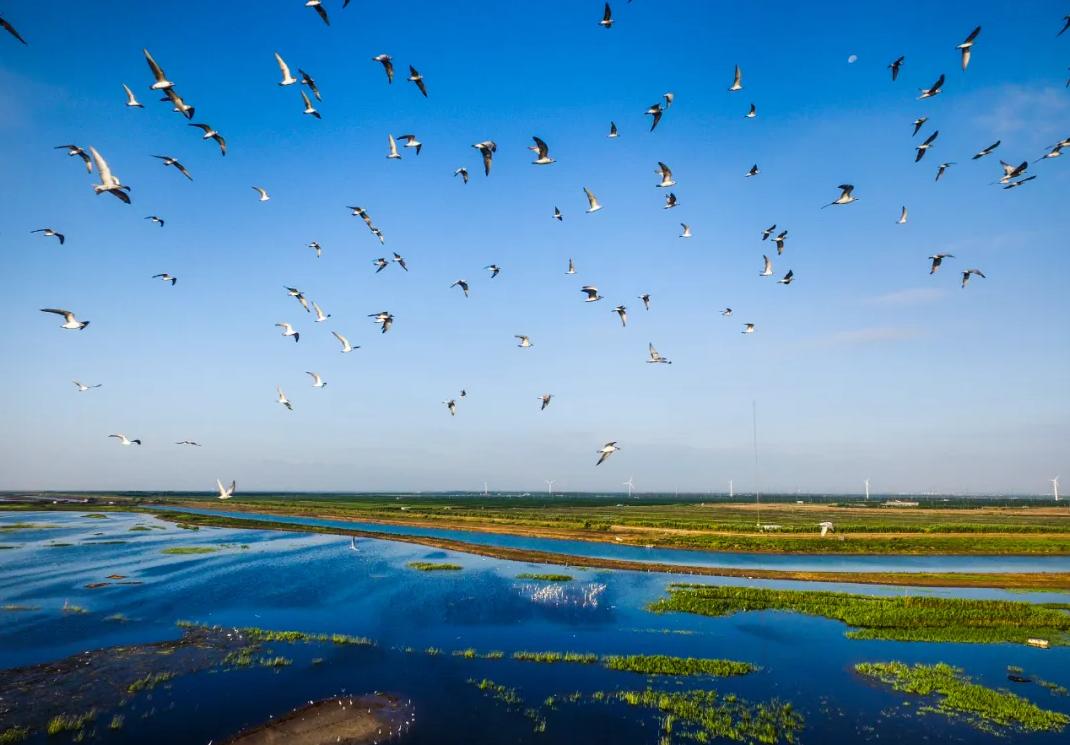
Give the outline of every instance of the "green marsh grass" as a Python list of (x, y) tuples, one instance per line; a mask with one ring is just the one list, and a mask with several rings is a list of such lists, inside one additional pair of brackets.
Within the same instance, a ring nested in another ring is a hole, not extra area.
[(565, 574), (543, 573), (545, 574), (535, 573), (522, 573), (517, 575), (517, 579), (554, 582), (565, 582), (572, 581), (575, 577)]
[(407, 566), (412, 569), (423, 572), (446, 571), (460, 571), (464, 568), (460, 565), (451, 563), (440, 563), (420, 561), (408, 562)]
[(734, 660), (667, 656), (661, 655), (632, 655), (628, 656), (605, 656), (602, 663), (609, 669), (651, 675), (692, 676), (701, 675), (723, 677), (744, 675), (757, 671), (757, 667), (748, 663)]
[(1061, 732), (1070, 722), (1070, 715), (1042, 709), (1028, 700), (1007, 691), (989, 688), (975, 683), (958, 668), (942, 663), (932, 665), (916, 664), (912, 666), (896, 661), (890, 662), (860, 663), (855, 666), (856, 672), (890, 686), (897, 691), (935, 699), (935, 704), (930, 708), (951, 718), (961, 720), (982, 731), (995, 732), (1011, 728), (1034, 732)]

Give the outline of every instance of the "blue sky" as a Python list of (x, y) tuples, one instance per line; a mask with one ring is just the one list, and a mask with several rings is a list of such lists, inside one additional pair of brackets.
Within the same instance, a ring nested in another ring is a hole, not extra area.
[[(398, 4), (328, 2), (331, 28), (296, 0), (253, 12), (241, 4), (10, 3), (0, 11), (30, 43), (0, 37), (0, 135), (6, 141), (0, 231), (5, 267), (0, 488), (209, 489), (219, 476), (247, 489), (480, 489), (529, 489), (616, 490), (631, 475), (640, 490), (752, 489), (751, 404), (757, 400), (763, 490), (857, 491), (868, 476), (877, 491), (1044, 492), (1052, 475), (1070, 473), (1067, 216), (1070, 157), (1029, 166), (1038, 179), (1010, 192), (994, 186), (1000, 160), (1033, 160), (1070, 132), (1069, 34), (1056, 38), (1066, 7), (1054, 2), (860, 5), (848, 7), (763, 3), (659, 2), (613, 2), (616, 26), (601, 29), (601, 2)], [(148, 47), (198, 114), (228, 138), (227, 157), (153, 95), (141, 48)], [(132, 191), (133, 206), (94, 192), (80, 162), (51, 147), (70, 142), (98, 148)], [(279, 88), (274, 51), (317, 79), (322, 122), (303, 115), (298, 87)], [(761, 277), (762, 229), (774, 222), (791, 233), (774, 273), (796, 272), (790, 288)], [(422, 155), (386, 160), (386, 135), (414, 132), (424, 144)], [(653, 170), (660, 159), (673, 167), (680, 207), (667, 211)], [(38, 308), (59, 306), (93, 322), (85, 332), (64, 331)], [(282, 289), (299, 287), (333, 316), (316, 325)], [(642, 112), (667, 90), (677, 98), (654, 134)], [(956, 46), (977, 25), (983, 26), (968, 72), (961, 72)], [(345, 206), (363, 205), (387, 236), (383, 248)], [(472, 142), (498, 142), (492, 175), (485, 178)], [(555, 165), (530, 166), (532, 134), (549, 142)], [(856, 184), (857, 204), (821, 210), (843, 182)], [(394, 249), (410, 262), (375, 275), (372, 260)], [(931, 153), (915, 165), (913, 146), (934, 128), (941, 133)], [(381, 336), (367, 315), (384, 309), (398, 318), (390, 333)], [(193, 172), (192, 184), (152, 157), (172, 154)], [(391, 53), (399, 74), (391, 86), (372, 56)], [(403, 79), (410, 62), (425, 76), (429, 99)], [(623, 449), (596, 470), (596, 449), (611, 439)], [(275, 322), (292, 321), (303, 334), (299, 344), (279, 337)], [(944, 94), (924, 102), (915, 97), (944, 72)], [(142, 448), (123, 448), (105, 436), (115, 431), (145, 440)], [(67, 234), (66, 246), (29, 232), (47, 225)], [(606, 300), (585, 305), (578, 287), (597, 284)], [(597, 193), (604, 210), (585, 215), (584, 185)], [(988, 274), (960, 290), (958, 273), (969, 266)], [(644, 364), (651, 340), (674, 365)], [(146, 108), (126, 109), (121, 83), (131, 86)], [(332, 328), (363, 348), (342, 356)], [(727, 93), (735, 64), (743, 68), (744, 91)], [(295, 403), (291, 414), (273, 401), (278, 383)], [(956, 254), (929, 277), (928, 254)], [(900, 54), (907, 58), (895, 84), (885, 66)], [(453, 419), (441, 402), (469, 390)], [(630, 308), (626, 330), (610, 311), (620, 301)], [(997, 139), (1001, 148), (978, 162), (969, 156)], [(328, 388), (312, 390), (306, 369), (322, 373)], [(180, 277), (174, 289), (149, 277), (162, 271)], [(471, 298), (448, 286), (459, 277), (471, 281)], [(530, 334), (536, 348), (517, 349), (512, 334)], [(927, 130), (911, 139), (912, 120), (927, 114)], [(957, 162), (938, 184), (932, 178), (944, 160)], [(79, 395), (71, 379), (104, 386)], [(450, 174), (461, 165), (472, 173), (467, 186)], [(259, 203), (251, 185), (267, 187), (272, 201)], [(199, 450), (171, 444), (187, 437), (205, 444)], [(679, 239), (679, 222), (691, 224), (695, 238)], [(541, 413), (537, 397), (547, 391), (555, 400)], [(493, 281), (482, 266), (504, 267)], [(571, 255), (579, 274), (563, 274)], [(636, 297), (654, 296), (648, 313)], [(605, 137), (612, 119), (621, 137)]]

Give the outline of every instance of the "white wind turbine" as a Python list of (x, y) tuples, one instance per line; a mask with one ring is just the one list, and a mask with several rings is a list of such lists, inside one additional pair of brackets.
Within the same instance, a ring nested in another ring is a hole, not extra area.
[(1059, 485), (1059, 476), (1055, 476), (1057, 477), (1050, 479), (1052, 486), (1052, 491), (1055, 501), (1058, 502), (1059, 500), (1058, 483)]
[(547, 485), (547, 494), (552, 497), (552, 487), (555, 482), (555, 480), (544, 480)]
[(865, 498), (867, 502), (870, 497), (870, 480), (867, 478), (864, 483), (865, 483)]
[(628, 490), (627, 494), (629, 498), (631, 498), (634, 485), (634, 477), (630, 476), (628, 480), (621, 485), (626, 486)]

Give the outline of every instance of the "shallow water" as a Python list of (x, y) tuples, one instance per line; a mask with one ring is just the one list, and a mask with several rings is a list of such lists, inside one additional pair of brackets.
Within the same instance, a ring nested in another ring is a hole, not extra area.
[(425, 536), (452, 539), (482, 545), (554, 552), (586, 557), (655, 562), (684, 565), (703, 565), (750, 569), (774, 569), (804, 571), (875, 571), (924, 572), (1045, 572), (1070, 571), (1070, 556), (979, 556), (971, 555), (925, 556), (883, 555), (861, 556), (741, 553), (662, 548), (649, 548), (604, 542), (577, 541), (446, 529), (372, 523), (249, 512), (233, 512), (159, 506), (155, 509), (273, 521), (288, 524), (368, 530), (397, 535)]
[[(775, 698), (791, 701), (807, 720), (801, 742), (905, 741), (996, 742), (1001, 740), (933, 715), (919, 718), (905, 714), (901, 695), (863, 682), (850, 671), (853, 663), (870, 660), (943, 661), (961, 666), (983, 684), (1006, 687), (1006, 665), (1020, 665), (1033, 675), (1070, 686), (1070, 649), (1039, 650), (1012, 645), (937, 644), (847, 640), (839, 622), (776, 612), (749, 613), (723, 618), (651, 614), (643, 608), (680, 577), (652, 573), (566, 570), (576, 578), (561, 599), (532, 593), (538, 584), (515, 579), (520, 572), (563, 569), (510, 562), (382, 540), (358, 540), (356, 552), (345, 537), (224, 529), (185, 530), (144, 515), (113, 513), (95, 520), (76, 513), (0, 513), (0, 526), (26, 522), (49, 527), (1, 532), (0, 569), (0, 604), (36, 605), (38, 611), (0, 612), (0, 667), (7, 668), (57, 659), (88, 649), (179, 637), (178, 618), (225, 625), (353, 634), (375, 639), (376, 647), (270, 644), (274, 653), (294, 659), (292, 667), (195, 673), (129, 700), (124, 728), (110, 732), (103, 714), (92, 739), (102, 742), (217, 743), (243, 728), (312, 700), (347, 692), (392, 691), (412, 699), (416, 723), (401, 743), (656, 743), (659, 735), (657, 714), (617, 704), (562, 704), (545, 711), (546, 732), (536, 734), (523, 714), (488, 698), (465, 681), (486, 677), (515, 688), (532, 708), (552, 694), (646, 688), (646, 677), (592, 666), (544, 665), (507, 660), (467, 660), (449, 656), (450, 650), (568, 650), (599, 653), (637, 653), (730, 658), (761, 665), (762, 671), (738, 679), (654, 679), (650, 685), (669, 690), (709, 688), (759, 702)], [(1014, 686), (1014, 691), (1047, 708), (1070, 713), (1070, 698), (1054, 696), (1037, 685)], [(424, 573), (405, 568), (413, 560), (445, 560), (462, 565), (464, 571)], [(163, 548), (212, 545), (220, 551), (201, 555), (164, 555)], [(143, 584), (84, 588), (116, 572)], [(1063, 735), (1013, 735), (1013, 742), (1064, 743)], [(798, 586), (789, 582), (753, 582), (702, 577), (703, 583)], [(939, 589), (932, 594), (981, 596), (1001, 593)], [(854, 588), (862, 592), (927, 592), (908, 588)], [(1048, 601), (1055, 595), (1014, 593), (1014, 599)], [(86, 608), (86, 614), (63, 614), (64, 601)], [(438, 530), (449, 537), (509, 538)], [(434, 645), (446, 653), (435, 658), (419, 651)], [(126, 624), (104, 619), (114, 612), (128, 616)], [(130, 531), (134, 525), (153, 526), (150, 531)], [(667, 559), (638, 549), (647, 558)]]

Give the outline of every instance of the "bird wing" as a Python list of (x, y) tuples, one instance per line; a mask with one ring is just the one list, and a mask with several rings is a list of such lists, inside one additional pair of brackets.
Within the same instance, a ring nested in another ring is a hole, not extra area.
[(60, 315), (64, 317), (67, 322), (75, 320), (73, 312), (66, 310), (61, 309), (46, 308), (41, 311), (55, 314)]
[(595, 196), (588, 188), (584, 187), (584, 191), (588, 200), (589, 204), (591, 208), (598, 206), (598, 202)]
[(143, 49), (144, 55), (149, 66), (157, 82), (164, 82), (166, 79), (164, 72), (154, 59), (147, 49)]
[(533, 136), (533, 139), (536, 144), (538, 157), (541, 159), (546, 158), (548, 154), (548, 145), (542, 140), (538, 136)]
[(290, 69), (278, 52), (275, 52), (274, 55), (283, 77), (283, 80), (288, 80), (292, 77)]
[(94, 147), (90, 146), (89, 150), (100, 175), (102, 184), (107, 187), (114, 186), (115, 179), (106, 161)]
[(0, 27), (2, 27), (6, 30), (18, 40), (25, 45), (27, 45), (26, 41), (10, 23), (4, 19), (0, 18)]

